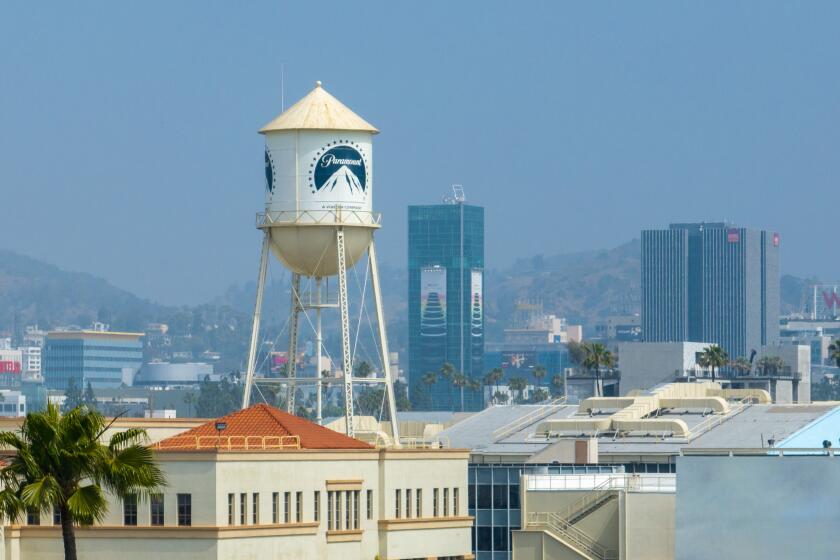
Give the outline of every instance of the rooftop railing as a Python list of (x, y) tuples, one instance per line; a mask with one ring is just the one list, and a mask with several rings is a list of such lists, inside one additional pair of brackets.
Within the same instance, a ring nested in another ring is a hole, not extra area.
[(302, 225), (306, 226), (317, 225), (329, 225), (338, 224), (377, 227), (381, 226), (381, 213), (344, 209), (339, 207), (334, 209), (293, 211), (295, 210), (256, 213), (256, 226), (260, 228), (280, 226)]
[(296, 435), (282, 436), (244, 436), (204, 435), (202, 436), (177, 436), (154, 444), (152, 448), (159, 451), (197, 450), (204, 451), (218, 450), (223, 451), (266, 450), (301, 449), (300, 437)]

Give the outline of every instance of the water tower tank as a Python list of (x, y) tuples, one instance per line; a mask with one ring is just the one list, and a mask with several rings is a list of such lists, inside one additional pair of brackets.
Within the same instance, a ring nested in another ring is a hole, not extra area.
[(305, 276), (324, 277), (337, 275), (336, 227), (343, 227), (345, 234), (345, 250), (346, 266), (351, 267), (368, 248), (374, 230), (379, 227), (379, 215), (372, 212), (372, 187), (373, 169), (372, 136), (379, 131), (325, 91), (319, 81), (312, 91), (260, 130), (265, 135), (266, 213), (260, 216), (260, 227), (269, 228), (272, 252), (291, 270)]

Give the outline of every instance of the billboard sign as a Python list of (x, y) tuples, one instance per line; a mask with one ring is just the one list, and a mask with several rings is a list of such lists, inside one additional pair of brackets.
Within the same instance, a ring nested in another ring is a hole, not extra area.
[(532, 351), (516, 352), (518, 351), (502, 351), (502, 362), (501, 367), (506, 370), (519, 370), (525, 372), (532, 369), (537, 364), (536, 353)]
[(0, 373), (4, 373), (21, 374), (21, 363), (18, 361), (13, 361), (7, 360), (5, 361), (0, 361)]
[(421, 286), (420, 301), (420, 337), (446, 337), (446, 269), (439, 267), (422, 268), (420, 282)]
[(740, 230), (736, 228), (731, 228), (727, 230), (727, 243), (736, 243), (740, 242)]

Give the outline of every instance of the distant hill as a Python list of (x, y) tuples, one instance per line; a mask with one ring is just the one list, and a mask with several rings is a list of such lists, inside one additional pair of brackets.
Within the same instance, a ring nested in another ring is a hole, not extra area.
[(146, 323), (161, 313), (162, 307), (116, 287), (102, 279), (86, 273), (69, 272), (52, 265), (6, 250), (0, 250), (0, 330), (8, 331), (30, 324), (38, 324), (45, 328), (57, 325), (70, 325), (89, 326), (95, 319), (110, 324), (115, 328), (135, 330), (143, 328)]

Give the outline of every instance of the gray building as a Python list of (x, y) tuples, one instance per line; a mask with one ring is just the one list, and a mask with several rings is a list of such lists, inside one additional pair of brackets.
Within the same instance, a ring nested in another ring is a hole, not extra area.
[(732, 358), (746, 356), (765, 345), (778, 344), (779, 322), (779, 235), (773, 232), (737, 227), (723, 223), (670, 224), (667, 230), (642, 230), (642, 335), (647, 342), (710, 341), (723, 347)]

